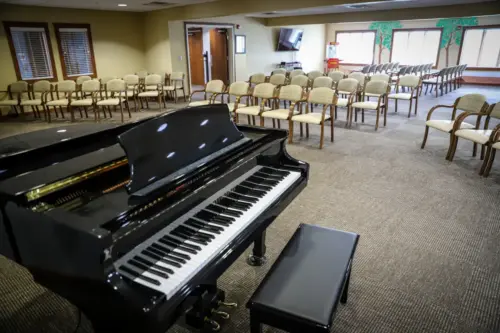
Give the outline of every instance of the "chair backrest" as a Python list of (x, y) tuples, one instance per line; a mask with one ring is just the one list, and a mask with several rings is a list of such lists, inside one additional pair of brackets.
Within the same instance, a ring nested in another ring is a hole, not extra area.
[(406, 87), (415, 88), (419, 85), (420, 81), (420, 76), (414, 75), (407, 75), (399, 78), (398, 85), (402, 87)]
[(336, 95), (334, 90), (329, 88), (321, 87), (317, 88), (312, 89), (309, 93), (308, 100), (309, 103), (321, 104), (325, 105), (332, 104), (336, 103)]
[(101, 82), (98, 80), (95, 79), (93, 80), (86, 81), (82, 83), (81, 90), (84, 92), (95, 92), (99, 91), (101, 86)]
[(81, 85), (82, 85), (84, 81), (85, 82), (93, 79), (89, 76), (79, 76), (76, 80), (76, 84)]
[(337, 87), (337, 91), (349, 92), (353, 93), (356, 92), (359, 86), (359, 82), (355, 79), (351, 78), (344, 78), (346, 79), (341, 79), (338, 83)]
[(328, 77), (330, 77), (334, 82), (338, 82), (344, 78), (345, 76), (345, 74), (343, 72), (339, 71), (333, 71), (329, 73), (328, 72)]
[(378, 73), (380, 74), (375, 74), (371, 76), (370, 80), (373, 81), (380, 81), (389, 82), (390, 76), (386, 74)]
[(264, 83), (266, 79), (266, 75), (262, 73), (256, 73), (258, 74), (253, 74), (250, 78), (250, 80), (249, 80), (251, 84), (257, 84)]
[(145, 79), (148, 74), (147, 70), (141, 70), (137, 72), (136, 75), (141, 79)]
[(123, 79), (126, 83), (128, 85), (134, 85), (139, 84), (139, 77), (138, 75), (130, 74), (129, 75), (125, 75)]
[(221, 80), (211, 80), (206, 84), (205, 91), (211, 93), (222, 93), (224, 89), (224, 82)]
[(279, 94), (279, 99), (281, 100), (285, 100), (294, 102), (298, 101), (302, 99), (303, 91), (303, 87), (302, 87), (298, 85), (287, 85), (289, 86), (285, 86), (281, 87)]
[(229, 88), (229, 95), (238, 96), (244, 95), (248, 94), (249, 87), (249, 83), (247, 82), (242, 81), (238, 81), (233, 83), (232, 83)]
[(317, 77), (313, 82), (312, 87), (315, 88), (321, 87), (332, 88), (333, 84), (333, 79), (329, 77), (325, 77), (323, 76), (321, 77)]
[(374, 72), (375, 73), (376, 73), (380, 72), (383, 66), (383, 64), (380, 64), (376, 65)]
[(455, 107), (456, 109), (468, 112), (481, 112), (486, 102), (486, 96), (485, 96), (481, 94), (467, 94), (463, 96), (462, 96), (457, 99), (455, 103)]
[(100, 77), (100, 81), (102, 85), (104, 85), (108, 82), (113, 79), (115, 79), (118, 77), (114, 76), (109, 76), (101, 78)]
[(274, 74), (270, 77), (269, 82), (270, 83), (274, 85), (284, 85), (286, 81), (286, 77), (285, 74)]
[(390, 63), (387, 63), (383, 64), (381, 68), (381, 72), (384, 73), (386, 72), (389, 66), (390, 65), (391, 65)]
[(319, 77), (323, 76), (323, 72), (316, 70), (314, 71), (312, 71), (307, 74), (309, 75), (307, 75), (310, 80), (313, 80), (317, 78), (318, 77)]
[(348, 78), (351, 78), (357, 80), (361, 86), (363, 86), (365, 82), (365, 78), (366, 78), (365, 74), (357, 72), (354, 72), (350, 74), (349, 73)]
[(387, 93), (389, 87), (388, 83), (384, 81), (370, 80), (366, 85), (364, 91), (366, 93), (377, 94), (379, 95)]
[(20, 93), (27, 92), (28, 90), (28, 83), (24, 81), (18, 81), (13, 83), (12, 82), (9, 86), (9, 89), (11, 93), (19, 94)]
[(253, 95), (254, 97), (263, 98), (273, 98), (276, 87), (276, 86), (270, 83), (260, 83), (254, 87)]
[(295, 75), (291, 80), (290, 84), (292, 85), (296, 85), (300, 86), (304, 88), (308, 86), (309, 82), (309, 80), (307, 76), (303, 75)]
[(154, 85), (163, 84), (161, 75), (157, 74), (149, 74), (151, 75), (147, 75), (145, 79), (145, 84), (148, 85)]
[(172, 72), (172, 74), (170, 74), (169, 79), (173, 81), (184, 81), (185, 76), (183, 72)]
[[(124, 80), (120, 79), (115, 79), (108, 81), (108, 83), (106, 85), (106, 90), (109, 92), (121, 92), (126, 90), (126, 84)], [(147, 78), (152, 75), (148, 75), (146, 78), (147, 81)], [(156, 75), (159, 77), (160, 77), (160, 75)]]
[(273, 70), (271, 74), (272, 75), (278, 74), (282, 74), (286, 76), (287, 71), (285, 71), (287, 70), (283, 68), (279, 68), (274, 70)]
[(489, 116), (498, 119), (500, 119), (500, 102), (490, 105), (489, 112)]
[(72, 80), (67, 80), (59, 82), (58, 81), (56, 88), (58, 92), (63, 92), (68, 93), (72, 92), (76, 90), (76, 82)]
[(361, 72), (367, 74), (369, 69), (370, 69), (370, 65), (368, 65), (364, 66), (361, 70)]
[(51, 86), (52, 87), (50, 82), (46, 80), (42, 80), (35, 82), (32, 86), (33, 93), (34, 92), (47, 92), (51, 90)]
[(299, 75), (303, 75), (305, 74), (303, 70), (299, 69), (294, 69), (296, 70), (292, 70), (289, 75), (290, 78), (294, 78), (294, 77)]
[(369, 73), (374, 73), (377, 67), (377, 64), (373, 64), (371, 65), (370, 66), (368, 72)]

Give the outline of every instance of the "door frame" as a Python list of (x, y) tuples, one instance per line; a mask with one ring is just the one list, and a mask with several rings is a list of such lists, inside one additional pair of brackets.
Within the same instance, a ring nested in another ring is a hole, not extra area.
[(186, 64), (188, 71), (187, 75), (188, 83), (188, 90), (191, 94), (192, 88), (191, 78), (190, 57), (189, 51), (188, 28), (194, 28), (200, 27), (221, 28), (228, 29), (228, 74), (230, 82), (234, 82), (236, 77), (235, 68), (235, 47), (234, 43), (235, 29), (235, 24), (225, 23), (203, 22), (190, 22), (184, 21), (184, 33), (186, 49)]

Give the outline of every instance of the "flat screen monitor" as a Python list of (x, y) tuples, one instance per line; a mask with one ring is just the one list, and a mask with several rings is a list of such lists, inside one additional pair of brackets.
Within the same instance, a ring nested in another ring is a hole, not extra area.
[(298, 51), (301, 45), (303, 33), (303, 30), (300, 29), (282, 28), (281, 29), (278, 42), (277, 51)]

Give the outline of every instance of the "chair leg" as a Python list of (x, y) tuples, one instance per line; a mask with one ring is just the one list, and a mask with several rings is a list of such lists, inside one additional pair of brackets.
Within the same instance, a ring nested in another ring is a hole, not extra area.
[(488, 177), (489, 174), (491, 170), (493, 162), (494, 162), (496, 151), (496, 149), (492, 149), (489, 160), (483, 175), (484, 177)]
[(395, 99), (395, 111), (397, 114), (398, 110), (398, 99)]
[(422, 150), (425, 146), (427, 140), (429, 129), (429, 128), (430, 127), (426, 126), (424, 134), (423, 142), (422, 143), (421, 148)]
[(483, 161), (482, 165), (479, 172), (479, 175), (483, 175), (489, 162), (492, 149), (492, 148), (489, 144), (486, 151), (486, 154)]
[(412, 106), (413, 99), (410, 99), (409, 108), (408, 114), (408, 118), (410, 118), (411, 114)]
[(252, 125), (255, 126), (256, 124), (256, 120), (255, 116), (252, 116)]
[(177, 91), (177, 90), (174, 90), (174, 96), (176, 105), (177, 103), (178, 98)]
[(415, 99), (415, 105), (414, 114), (417, 115), (418, 103), (418, 96), (416, 96)]
[(68, 105), (67, 108), (70, 114), (71, 120), (71, 122), (75, 122), (74, 111), (72, 106), (70, 105)]
[(331, 142), (334, 142), (334, 120), (332, 112), (333, 114), (333, 108), (331, 105), (330, 110), (330, 119), (331, 135)]
[(383, 106), (384, 116), (384, 127), (386, 126), (387, 120), (387, 111), (388, 113), (387, 109), (388, 111), (387, 107), (387, 104)]
[(309, 125), (307, 122), (305, 126), (306, 126), (306, 138), (309, 138)]
[(129, 116), (129, 118), (131, 118), (131, 114), (129, 102), (127, 99), (126, 104), (127, 109)]
[[(291, 144), (293, 140), (293, 135), (294, 125), (292, 120), (289, 120), (289, 134), (288, 143)], [(301, 127), (302, 129), (302, 126)]]
[(161, 96), (162, 95), (158, 94), (158, 99), (159, 109), (161, 113), (162, 111), (162, 109)]
[(350, 105), (348, 109), (349, 111), (349, 126), (351, 129), (352, 125), (353, 113), (353, 109)]
[(46, 107), (46, 114), (47, 122), (50, 123), (51, 123), (50, 107)]
[(362, 123), (364, 123), (364, 118), (365, 120), (364, 115), (364, 109), (361, 109), (362, 117)]
[(473, 146), (473, 152), (472, 156), (475, 157), (477, 156), (477, 143), (474, 143)]
[[(124, 118), (123, 109), (123, 105), (121, 102), (119, 105), (121, 116), (121, 122), (124, 123)], [(115, 107), (116, 109), (116, 106)]]
[(247, 115), (248, 126), (249, 125), (251, 125), (251, 119), (250, 115)]
[(448, 161), (452, 162), (455, 154), (458, 143), (458, 137), (452, 134), (450, 134), (450, 144), (448, 152), (446, 158)]
[(275, 119), (272, 119), (273, 128), (277, 127), (276, 126), (276, 122)]
[(300, 137), (303, 137), (303, 125), (304, 124), (300, 123)]
[(480, 158), (482, 160), (484, 160), (485, 149), (485, 145), (483, 145), (485, 144), (481, 145), (481, 149)]
[(379, 130), (378, 129), (379, 124), (380, 108), (377, 108), (376, 113), (376, 118), (375, 131)]
[(278, 129), (281, 129), (281, 121), (279, 118), (277, 121)]
[(324, 136), (324, 122), (321, 123), (320, 140), (320, 147), (318, 148), (322, 149), (323, 148)]
[(149, 104), (147, 96), (145, 99), (146, 105), (146, 107), (149, 111)]
[(264, 117), (261, 116), (260, 119), (260, 126), (263, 127), (264, 127)]

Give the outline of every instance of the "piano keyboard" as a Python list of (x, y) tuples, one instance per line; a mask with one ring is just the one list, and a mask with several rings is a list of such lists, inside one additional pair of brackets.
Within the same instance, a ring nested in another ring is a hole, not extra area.
[(301, 176), (299, 172), (290, 171), (261, 166), (257, 166), (237, 179), (167, 226), (123, 256), (114, 263), (116, 268), (121, 274), (137, 283), (164, 293), (168, 300), (172, 296), (219, 253), (241, 232), (249, 225)]

